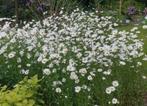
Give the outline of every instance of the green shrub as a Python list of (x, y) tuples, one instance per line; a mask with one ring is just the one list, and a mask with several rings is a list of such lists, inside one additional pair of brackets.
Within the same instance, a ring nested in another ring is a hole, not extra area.
[(36, 92), (39, 86), (38, 84), (39, 80), (38, 80), (37, 76), (35, 76), (30, 79), (24, 78), (22, 82), (21, 80), (18, 84), (16, 84), (12, 90), (10, 90), (6, 87), (8, 86), (3, 86), (0, 91), (0, 106), (37, 106), (34, 95), (35, 95)]

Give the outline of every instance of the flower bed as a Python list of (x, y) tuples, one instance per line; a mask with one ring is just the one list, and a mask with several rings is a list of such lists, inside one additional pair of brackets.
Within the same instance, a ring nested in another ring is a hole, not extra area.
[(41, 99), (42, 97), (45, 102), (45, 105), (58, 106), (74, 106), (72, 105), (81, 106), (112, 106), (116, 105), (123, 106), (128, 106), (140, 104), (142, 99), (141, 97), (143, 81), (142, 76), (142, 58), (144, 57), (143, 46), (143, 42), (138, 38), (139, 30), (135, 27), (130, 31), (121, 31), (117, 29), (118, 24), (114, 20), (111, 16), (98, 16), (96, 12), (81, 12), (77, 9), (69, 15), (63, 14), (60, 11), (60, 16), (51, 16), (43, 20), (42, 23), (38, 22), (31, 22), (27, 24), (22, 28), (17, 28), (17, 26), (13, 28), (9, 28), (9, 23), (6, 23), (0, 30), (0, 80), (2, 84), (6, 84), (13, 85), (25, 76), (32, 76), (35, 74), (42, 78), (41, 85), (41, 89), (37, 92), (42, 93)]

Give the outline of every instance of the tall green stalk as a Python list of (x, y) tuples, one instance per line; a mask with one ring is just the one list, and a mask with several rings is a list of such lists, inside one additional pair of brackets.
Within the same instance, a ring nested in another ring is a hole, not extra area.
[(19, 23), (19, 9), (18, 0), (15, 0), (15, 11), (16, 19), (16, 23)]
[(123, 0), (120, 0), (119, 3), (119, 15), (121, 15), (122, 9), (122, 4)]

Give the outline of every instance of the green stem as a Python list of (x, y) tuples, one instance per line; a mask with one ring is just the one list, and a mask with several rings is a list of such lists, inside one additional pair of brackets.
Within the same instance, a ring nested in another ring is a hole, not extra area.
[(16, 19), (16, 23), (19, 23), (19, 9), (18, 0), (15, 0), (15, 11)]

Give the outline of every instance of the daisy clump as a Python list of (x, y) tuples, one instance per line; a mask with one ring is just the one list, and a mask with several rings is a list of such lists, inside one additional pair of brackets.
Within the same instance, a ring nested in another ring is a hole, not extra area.
[[(75, 9), (71, 14), (61, 14), (58, 16), (51, 16), (43, 20), (42, 24), (39, 22), (31, 22), (27, 24), (22, 28), (18, 28), (17, 27), (10, 28), (9, 23), (7, 23), (3, 26), (0, 27), (0, 76), (0, 80), (2, 80), (4, 85), (10, 81), (12, 85), (19, 80), (24, 76), (31, 76), (37, 73), (42, 79), (40, 92), (44, 95), (40, 96), (44, 99), (46, 105), (61, 106), (115, 106), (113, 105), (125, 106), (128, 98), (130, 105), (136, 106), (134, 100), (139, 100), (138, 98), (140, 96), (138, 91), (143, 83), (140, 83), (141, 79), (141, 68), (142, 64), (141, 58), (145, 57), (144, 56), (143, 47), (143, 42), (138, 37), (138, 29), (132, 29), (130, 32), (125, 30), (121, 31), (117, 29), (118, 24), (115, 22), (113, 17), (109, 16), (105, 16), (99, 15), (95, 12), (89, 12), (79, 11), (79, 9)], [(130, 97), (126, 94), (130, 93)]]

